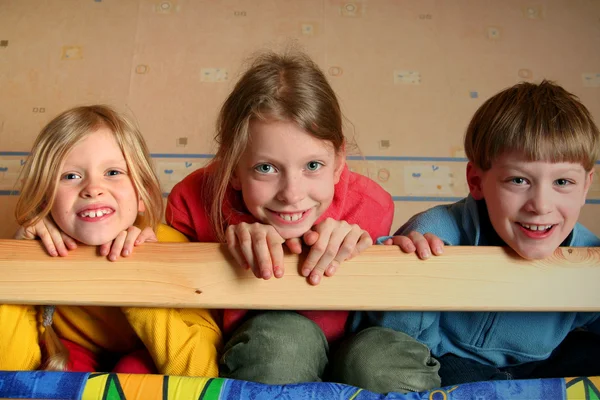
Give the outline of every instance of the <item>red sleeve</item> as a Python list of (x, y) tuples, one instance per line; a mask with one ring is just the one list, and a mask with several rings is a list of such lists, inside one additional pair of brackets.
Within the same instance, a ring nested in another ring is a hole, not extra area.
[(374, 224), (371, 229), (363, 228), (369, 232), (373, 240), (376, 241), (378, 237), (386, 236), (390, 235), (391, 230), (395, 211), (395, 206), (392, 198), (390, 194), (386, 192), (382, 189), (386, 196), (390, 199), (386, 201), (387, 207), (383, 207), (381, 216), (372, 220)]
[(395, 208), (393, 200), (390, 194), (373, 181), (374, 190), (369, 191), (368, 197), (364, 199), (363, 206), (369, 208), (364, 210), (365, 217), (357, 224), (369, 233), (374, 242), (380, 237), (389, 235), (392, 226)]
[(205, 209), (205, 202), (206, 200), (202, 194), (206, 184), (206, 172), (204, 168), (193, 172), (174, 186), (168, 198), (167, 202), (165, 219), (167, 224), (184, 234), (192, 241), (207, 242), (214, 242), (216, 241), (211, 224)]
[(316, 223), (318, 223), (328, 217), (338, 220), (343, 220), (351, 224), (356, 224), (368, 232), (374, 241), (379, 237), (389, 235), (393, 221), (395, 207), (392, 196), (382, 188), (379, 184), (367, 177), (350, 171), (346, 167), (338, 184), (336, 184), (333, 202), (328, 210)]
[(196, 241), (196, 233), (192, 223), (191, 214), (188, 208), (183, 193), (183, 181), (174, 186), (168, 197), (166, 208), (165, 218), (167, 225), (171, 226), (191, 239)]

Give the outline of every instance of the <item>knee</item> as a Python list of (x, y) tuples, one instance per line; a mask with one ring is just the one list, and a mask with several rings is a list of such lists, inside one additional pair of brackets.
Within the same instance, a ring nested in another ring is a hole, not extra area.
[(355, 336), (344, 343), (336, 356), (334, 367), (336, 379), (348, 384), (361, 387), (378, 393), (419, 391), (426, 390), (440, 386), (439, 369), (439, 362), (432, 357), (427, 347), (404, 333), (385, 328), (373, 327), (360, 332)]
[(222, 375), (229, 377), (273, 384), (279, 384), (319, 380), (327, 364), (328, 344), (322, 331), (315, 323), (294, 312), (266, 312), (253, 317), (241, 326), (227, 343), (221, 361)]

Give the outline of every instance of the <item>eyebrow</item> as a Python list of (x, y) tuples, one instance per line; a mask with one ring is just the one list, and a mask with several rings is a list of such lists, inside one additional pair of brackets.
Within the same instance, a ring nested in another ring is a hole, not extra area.
[[(570, 172), (577, 173), (585, 172), (585, 170), (581, 165), (580, 168), (570, 167), (568, 167), (554, 171), (553, 173), (560, 173), (558, 174), (566, 173)], [(525, 173), (530, 173), (530, 171), (528, 171), (524, 168), (520, 166), (516, 166), (513, 164), (501, 164), (498, 168), (505, 169), (509, 169), (514, 170)]]

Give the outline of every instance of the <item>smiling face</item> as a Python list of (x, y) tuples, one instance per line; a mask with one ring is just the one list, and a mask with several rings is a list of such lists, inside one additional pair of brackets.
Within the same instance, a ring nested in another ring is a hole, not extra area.
[(520, 255), (527, 259), (541, 259), (552, 255), (573, 229), (578, 219), (593, 177), (593, 171), (586, 171), (581, 164), (568, 162), (553, 163), (542, 161), (527, 161), (520, 153), (508, 152), (496, 159), (489, 170), (483, 171), (469, 162), (467, 168), (467, 178), (471, 194), (476, 200), (485, 199), (492, 226), (501, 238)]
[(259, 221), (264, 224), (272, 225), (284, 239), (300, 237), (312, 227), (317, 220), (331, 205), (334, 194), (334, 185), (338, 182), (344, 166), (344, 154), (336, 154), (332, 144), (314, 137), (298, 127), (295, 123), (287, 121), (255, 121), (250, 122), (249, 131), (250, 139), (233, 176), (232, 185), (236, 190), (241, 190), (245, 205), (251, 214)]
[(98, 245), (110, 242), (122, 231), (133, 225), (139, 211), (143, 211), (143, 203), (139, 201), (123, 155), (111, 131), (105, 127), (101, 127), (76, 144), (67, 155), (62, 166), (54, 203), (51, 210), (51, 215), (58, 226), (64, 233), (85, 244)]

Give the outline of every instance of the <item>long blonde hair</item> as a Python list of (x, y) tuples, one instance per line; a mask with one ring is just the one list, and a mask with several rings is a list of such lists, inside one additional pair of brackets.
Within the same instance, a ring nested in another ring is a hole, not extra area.
[[(26, 227), (34, 225), (45, 217), (51, 218), (50, 212), (54, 203), (61, 167), (70, 150), (78, 143), (101, 127), (109, 128), (124, 156), (135, 191), (145, 206), (145, 212), (136, 220), (139, 226), (156, 228), (162, 218), (163, 207), (160, 187), (147, 146), (139, 130), (133, 120), (105, 105), (93, 105), (72, 108), (58, 115), (43, 128), (34, 143), (21, 175), (22, 185), (20, 196), (15, 209), (15, 216), (18, 224)], [(43, 339), (46, 345), (47, 357), (46, 370), (65, 370), (68, 360), (68, 351), (62, 344), (52, 328), (52, 318), (55, 306), (43, 306), (42, 311), (42, 318), (45, 329)]]
[(219, 241), (224, 242), (226, 225), (222, 210), (226, 192), (233, 173), (249, 140), (249, 126), (252, 119), (266, 120), (290, 121), (316, 138), (333, 143), (336, 153), (343, 149), (345, 142), (342, 125), (342, 115), (338, 99), (320, 68), (304, 53), (292, 50), (281, 54), (274, 52), (266, 52), (257, 56), (239, 80), (221, 108), (217, 123), (217, 133), (215, 137), (218, 147), (216, 154), (208, 167), (213, 169), (204, 191), (207, 207), (213, 229)]

